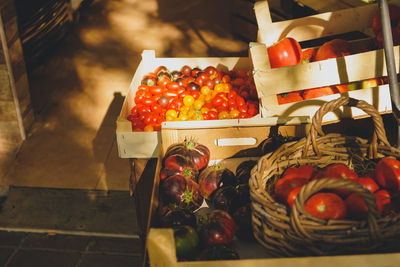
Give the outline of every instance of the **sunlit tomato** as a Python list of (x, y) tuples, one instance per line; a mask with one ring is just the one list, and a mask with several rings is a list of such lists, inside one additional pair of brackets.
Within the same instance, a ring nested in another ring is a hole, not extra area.
[(248, 109), (247, 105), (238, 105), (238, 107), (237, 107), (239, 112), (242, 113), (247, 113)]
[(218, 93), (219, 92), (225, 92), (225, 88), (224, 83), (218, 83), (220, 84), (216, 84), (214, 87), (214, 91)]
[(179, 93), (177, 92), (179, 91), (175, 91), (169, 90), (165, 92), (164, 91), (163, 96), (169, 97), (167, 98), (170, 99), (177, 98)]
[(162, 86), (167, 86), (167, 84), (171, 83), (171, 79), (167, 77), (162, 77), (164, 78), (159, 78), (157, 81), (157, 85)]
[(313, 216), (322, 219), (342, 219), (346, 217), (347, 213), (347, 207), (345, 201), (339, 196), (333, 193), (326, 193), (320, 192), (310, 197), (304, 204), (305, 210)]
[(162, 66), (158, 66), (155, 70), (154, 72), (157, 76), (160, 72), (164, 71), (162, 72), (168, 72), (168, 70), (166, 66), (160, 65)]
[(154, 103), (154, 99), (152, 98), (144, 98), (142, 101), (143, 104), (149, 106), (153, 105)]
[(230, 83), (231, 81), (231, 77), (228, 75), (224, 75), (222, 78), (222, 82), (225, 83)]
[(169, 98), (166, 96), (162, 96), (157, 100), (159, 101), (157, 101), (159, 105), (161, 105), (162, 108), (166, 108), (169, 102)]
[(186, 96), (191, 94), (188, 92), (190, 91), (184, 91), (180, 93), (179, 93), (178, 97), (182, 99)]
[(192, 67), (191, 74), (192, 77), (197, 77), (198, 72), (201, 72), (201, 69), (197, 67), (193, 68)]
[(293, 38), (285, 37), (273, 45), (267, 48), (270, 64), (271, 68), (274, 68), (287, 66), (296, 65), (300, 63), (301, 59), (302, 50), (299, 43)]
[(352, 53), (352, 49), (351, 44), (347, 41), (343, 39), (333, 39), (333, 40), (326, 42), (318, 49), (314, 59), (316, 61), (325, 60), (325, 59), (341, 57), (349, 55)]
[(204, 86), (202, 87), (201, 88), (201, 94), (206, 95), (210, 94), (211, 90), (208, 86)]
[(155, 86), (157, 85), (153, 86), (149, 86), (149, 92), (153, 95), (161, 95), (163, 92), (163, 88), (159, 86)]
[(233, 109), (231, 110), (230, 110), (229, 114), (231, 118), (238, 118), (240, 113), (237, 109)]
[(218, 115), (217, 111), (209, 110), (207, 114), (208, 114), (210, 120), (214, 120), (218, 119)]
[(239, 96), (237, 96), (236, 99), (236, 104), (239, 106), (245, 106), (246, 104), (246, 102), (243, 97)]
[(200, 91), (200, 87), (201, 89), (200, 85), (195, 82), (189, 82), (186, 88), (189, 90), (194, 91)]
[(249, 118), (249, 115), (245, 112), (240, 112), (238, 118), (242, 119), (245, 118)]
[(159, 104), (153, 104), (151, 107), (151, 111), (155, 113), (160, 113), (162, 110), (162, 106)]
[(201, 100), (198, 99), (194, 101), (193, 104), (193, 108), (198, 109), (196, 110), (200, 110), (203, 106), (204, 104), (204, 102), (205, 101)]
[(177, 118), (178, 116), (178, 115), (177, 111), (173, 109), (169, 109), (168, 111), (167, 109), (165, 116), (168, 117)]
[(227, 95), (228, 99), (231, 99), (235, 101), (236, 104), (236, 102), (237, 92), (235, 90), (231, 90)]
[(214, 81), (210, 79), (206, 79), (203, 83), (203, 86), (207, 86), (211, 89), (213, 89), (215, 85)]
[(154, 129), (152, 125), (146, 125), (143, 130), (146, 131), (154, 131)]
[(166, 85), (166, 86), (168, 90), (173, 90), (175, 91), (179, 89), (180, 87), (179, 83), (175, 82), (171, 82)]
[(225, 100), (222, 96), (216, 96), (212, 101), (212, 105), (216, 107), (220, 106)]
[(200, 96), (200, 92), (198, 91), (191, 91), (190, 93), (193, 97), (193, 98), (197, 100), (197, 98), (198, 100)]
[(192, 106), (195, 100), (193, 96), (190, 95), (186, 95), (183, 99), (183, 101), (184, 105), (189, 107)]
[(192, 68), (190, 66), (186, 65), (185, 65), (180, 69), (182, 70), (180, 70), (183, 75), (186, 76), (191, 76), (191, 74)]
[(181, 78), (178, 78), (174, 81), (181, 87), (186, 88), (189, 82), (187, 79), (180, 77)]
[(139, 107), (138, 108), (138, 113), (140, 114), (147, 113), (151, 112), (151, 108), (150, 106), (142, 105)]

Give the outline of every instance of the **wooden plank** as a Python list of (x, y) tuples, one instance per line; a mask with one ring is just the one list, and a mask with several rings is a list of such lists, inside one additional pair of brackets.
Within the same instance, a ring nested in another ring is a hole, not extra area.
[(17, 16), (14, 1), (12, 0), (3, 0), (1, 5), (0, 6), (0, 10), (3, 21), (3, 24), (6, 24), (11, 20)]
[(8, 47), (12, 46), (13, 43), (17, 41), (19, 42), (19, 34), (17, 21), (17, 17), (15, 17), (11, 19), (11, 20), (4, 24), (4, 28), (6, 36)]
[(1, 113), (0, 121), (13, 121), (17, 119), (17, 118), (14, 101), (5, 101), (1, 100), (0, 103), (0, 115)]
[(19, 99), (22, 98), (26, 97), (30, 95), (29, 82), (26, 71), (15, 83), (17, 94)]
[(15, 81), (20, 80), (18, 79), (26, 73), (26, 67), (23, 53), (22, 46), (18, 38), (18, 40), (13, 43), (8, 49), (11, 61), (13, 76)]
[(1, 66), (0, 64), (0, 100), (5, 101), (11, 101), (13, 98), (10, 87), (8, 72), (6, 67), (3, 63)]
[(333, 35), (356, 31), (363, 31), (370, 26), (372, 15), (377, 11), (377, 4), (371, 4), (354, 8), (346, 9), (333, 12), (328, 12), (296, 19), (282, 21), (273, 23), (271, 20), (270, 10), (267, 1), (261, 1), (255, 3), (255, 11), (260, 33), (258, 41), (264, 43), (268, 46), (276, 42), (284, 37), (291, 37), (300, 42)]

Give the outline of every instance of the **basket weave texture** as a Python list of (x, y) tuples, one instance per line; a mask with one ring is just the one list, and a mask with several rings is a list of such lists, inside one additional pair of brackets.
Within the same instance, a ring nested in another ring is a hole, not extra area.
[[(302, 187), (291, 209), (286, 206), (275, 201), (272, 194), (276, 182), (286, 168), (306, 164), (321, 168), (333, 163), (344, 163), (351, 166), (355, 161), (370, 162), (374, 159), (390, 156), (400, 159), (400, 150), (390, 145), (387, 139), (382, 119), (374, 107), (364, 101), (360, 101), (344, 96), (324, 104), (313, 117), (310, 129), (306, 137), (298, 141), (286, 143), (273, 152), (265, 155), (259, 159), (258, 163), (252, 170), (251, 177), (249, 182), (251, 196), (253, 232), (258, 242), (263, 245), (272, 256), (305, 256), (338, 255), (378, 252), (388, 252), (397, 249), (400, 236), (400, 214), (392, 216), (380, 217), (375, 202), (375, 197), (360, 185), (344, 179), (332, 179), (326, 178), (312, 181)], [(313, 217), (305, 211), (304, 204), (309, 197), (321, 190), (334, 188), (347, 189), (360, 194), (368, 207), (368, 219), (363, 221), (345, 220), (324, 220)], [(336, 133), (324, 134), (322, 130), (322, 118), (326, 113), (334, 111), (343, 106), (358, 107), (371, 116), (374, 123), (374, 133), (370, 141), (357, 137), (344, 135)]]

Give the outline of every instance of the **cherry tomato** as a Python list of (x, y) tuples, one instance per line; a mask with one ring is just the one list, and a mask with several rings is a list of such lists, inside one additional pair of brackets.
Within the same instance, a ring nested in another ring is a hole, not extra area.
[(191, 67), (187, 65), (185, 65), (180, 69), (182, 70), (180, 70), (183, 75), (186, 76), (190, 76), (192, 71)]
[(201, 94), (206, 95), (210, 94), (211, 90), (208, 86), (204, 86), (202, 87), (201, 88)]
[(157, 85), (153, 86), (149, 86), (149, 92), (153, 95), (161, 95), (163, 92), (163, 88), (159, 86), (155, 86)]
[(168, 90), (172, 90), (175, 91), (179, 89), (180, 87), (179, 83), (175, 82), (171, 82), (166, 85), (166, 86)]
[(229, 113), (228, 112), (224, 110), (224, 111), (219, 112), (218, 115), (218, 119), (229, 119), (230, 117)]
[(167, 117), (177, 118), (178, 116), (178, 115), (177, 111), (173, 109), (168, 109), (170, 110), (167, 110), (165, 116), (166, 114), (166, 118)]
[(159, 105), (160, 103), (161, 107), (166, 108), (169, 102), (169, 98), (166, 96), (162, 96), (158, 99), (157, 103), (158, 102)]
[(189, 107), (192, 106), (195, 100), (193, 96), (190, 95), (186, 95), (183, 99), (183, 101), (184, 105)]
[(151, 111), (155, 113), (161, 113), (162, 109), (162, 106), (159, 104), (153, 104), (151, 107)]
[(225, 100), (222, 96), (218, 96), (214, 97), (212, 101), (212, 105), (216, 107), (220, 106)]
[(218, 119), (218, 113), (215, 111), (211, 110), (207, 113), (208, 115), (210, 120), (214, 120)]
[(200, 95), (200, 92), (198, 91), (192, 91), (191, 94), (194, 98), (194, 99), (198, 100), (196, 99), (199, 99)]

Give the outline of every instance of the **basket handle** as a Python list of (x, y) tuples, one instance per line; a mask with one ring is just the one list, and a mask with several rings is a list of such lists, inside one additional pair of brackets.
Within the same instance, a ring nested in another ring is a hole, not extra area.
[(307, 199), (316, 193), (324, 189), (345, 189), (359, 194), (363, 199), (368, 208), (368, 217), (367, 219), (370, 232), (370, 237), (374, 240), (381, 238), (381, 233), (377, 221), (380, 216), (377, 208), (375, 196), (359, 184), (358, 184), (346, 179), (327, 178), (323, 178), (311, 181), (302, 187), (297, 196), (292, 208), (290, 219), (290, 222), (294, 230), (298, 235), (306, 237), (310, 239), (317, 240), (323, 238), (323, 235), (318, 236), (307, 231), (307, 226), (300, 221), (305, 216), (321, 221), (325, 221), (324, 220), (316, 218), (309, 214), (305, 209), (304, 205)]
[(303, 150), (302, 157), (306, 157), (308, 151), (311, 143), (313, 148), (316, 155), (320, 155), (316, 139), (318, 135), (323, 136), (325, 135), (322, 129), (322, 119), (324, 115), (337, 109), (342, 106), (356, 107), (362, 110), (366, 113), (371, 116), (374, 124), (374, 132), (371, 143), (369, 148), (370, 156), (376, 159), (377, 155), (378, 139), (386, 145), (391, 146), (387, 138), (382, 118), (376, 109), (365, 101), (361, 100), (354, 99), (347, 96), (342, 96), (339, 98), (323, 104), (313, 117), (310, 129), (308, 133), (305, 145)]

